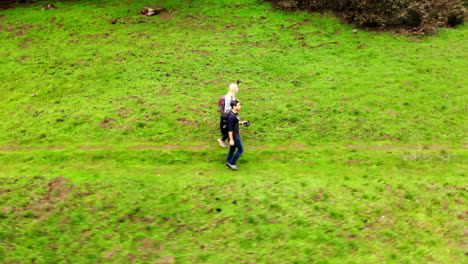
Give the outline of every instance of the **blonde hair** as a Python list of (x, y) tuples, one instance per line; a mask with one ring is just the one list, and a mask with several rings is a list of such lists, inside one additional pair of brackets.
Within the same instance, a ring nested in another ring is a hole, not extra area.
[(227, 94), (227, 95), (234, 96), (235, 96), (236, 92), (237, 94), (238, 84), (236, 83), (231, 83), (229, 86), (229, 90)]

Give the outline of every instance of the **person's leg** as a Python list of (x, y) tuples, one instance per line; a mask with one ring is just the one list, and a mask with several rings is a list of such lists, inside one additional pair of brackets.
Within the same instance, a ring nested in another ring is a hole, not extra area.
[(235, 149), (236, 151), (236, 146), (234, 145), (235, 146), (230, 146), (228, 154), (226, 161), (228, 163), (233, 164), (229, 162), (231, 161), (231, 160), (234, 155)]
[(239, 148), (235, 145), (234, 146), (230, 146), (230, 150), (227, 158), (226, 165), (229, 168), (233, 170), (237, 170), (238, 169), (234, 162), (235, 150)]
[(221, 147), (225, 148), (228, 147), (225, 143), (224, 141), (225, 141), (224, 135), (222, 138), (218, 138), (217, 140)]
[(234, 137), (235, 145), (236, 149), (237, 147), (237, 153), (236, 151), (230, 160), (231, 162), (228, 163), (232, 164), (236, 164), (239, 158), (243, 153), (244, 151), (244, 147), (242, 141), (240, 137)]
[[(225, 141), (227, 137), (228, 136), (224, 135), (222, 137), (217, 139), (217, 140), (219, 143), (221, 147), (228, 147), (225, 143)], [(220, 130), (222, 130), (222, 115), (220, 118)]]
[[(227, 135), (223, 135), (221, 139), (223, 142), (224, 144), (224, 141), (230, 137), (226, 134)], [(223, 122), (222, 116), (221, 114), (220, 123), (220, 130), (222, 130)], [(229, 145), (224, 146), (227, 147), (229, 147)]]

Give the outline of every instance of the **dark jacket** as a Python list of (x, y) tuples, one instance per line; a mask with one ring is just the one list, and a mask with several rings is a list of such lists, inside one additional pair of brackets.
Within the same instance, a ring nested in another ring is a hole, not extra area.
[(232, 112), (228, 117), (228, 130), (229, 132), (233, 132), (233, 136), (235, 137), (239, 137), (240, 136), (239, 129), (239, 117), (238, 113), (236, 113)]

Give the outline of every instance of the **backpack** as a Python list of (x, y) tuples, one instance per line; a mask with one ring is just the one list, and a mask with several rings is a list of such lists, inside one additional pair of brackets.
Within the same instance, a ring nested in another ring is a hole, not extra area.
[(220, 97), (218, 103), (218, 111), (221, 115), (222, 114), (225, 112), (225, 95), (224, 95)]
[(227, 136), (228, 134), (228, 117), (231, 115), (232, 111), (233, 110), (229, 109), (221, 115), (220, 126), (220, 130), (222, 135)]

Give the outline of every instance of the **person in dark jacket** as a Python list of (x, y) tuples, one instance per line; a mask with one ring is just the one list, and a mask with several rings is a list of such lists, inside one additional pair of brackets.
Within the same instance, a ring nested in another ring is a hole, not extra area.
[(231, 101), (231, 106), (232, 110), (231, 113), (228, 117), (228, 125), (229, 147), (230, 145), (229, 151), (226, 162), (226, 166), (233, 170), (238, 170), (237, 162), (239, 158), (244, 152), (244, 147), (240, 135), (239, 126), (247, 121), (241, 122), (238, 113), (240, 111), (241, 107), (240, 101), (236, 100)]

